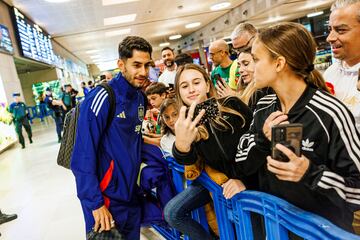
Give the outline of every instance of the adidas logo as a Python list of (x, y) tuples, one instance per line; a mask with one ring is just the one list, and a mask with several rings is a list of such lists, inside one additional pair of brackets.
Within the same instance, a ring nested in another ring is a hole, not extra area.
[(123, 111), (116, 116), (119, 118), (126, 118), (125, 112)]
[(313, 148), (314, 142), (310, 142), (309, 139), (305, 139), (307, 140), (302, 140), (302, 150), (306, 151), (310, 151), (313, 152), (314, 150)]

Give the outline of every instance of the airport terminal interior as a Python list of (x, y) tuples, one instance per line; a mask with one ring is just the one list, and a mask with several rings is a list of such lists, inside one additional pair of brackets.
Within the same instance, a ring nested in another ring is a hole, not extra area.
[[(240, 69), (240, 50), (258, 41), (255, 35), (235, 47), (236, 27), (242, 24), (251, 24), (259, 32), (275, 24), (289, 22), (301, 24), (312, 36), (316, 44), (316, 54), (310, 72), (315, 69), (322, 74), (336, 61), (336, 46), (329, 43), (331, 6), (336, 0), (47, 0), (0, 0), (0, 215), (0, 240), (71, 240), (86, 239), (86, 225), (74, 174), (71, 170), (58, 165), (57, 161), (60, 146), (64, 141), (64, 130), (70, 126), (63, 123), (66, 113), (89, 96), (94, 97), (100, 83), (112, 82), (122, 74), (119, 56), (119, 44), (129, 36), (140, 36), (152, 45), (151, 67), (147, 81), (150, 87), (171, 71), (180, 67), (177, 56), (187, 56), (216, 82), (212, 77), (219, 67), (223, 69), (223, 63), (217, 62), (216, 54), (224, 56), (230, 64), (236, 62), (235, 88), (219, 73), (214, 75), (232, 92), (240, 91), (239, 85), (248, 75)], [(162, 140), (160, 126), (167, 120), (157, 121), (164, 112), (149, 96), (148, 88), (144, 88), (150, 109), (145, 113), (146, 125), (141, 127), (145, 142), (160, 146)], [(140, 239), (189, 239), (186, 235), (165, 224), (163, 205), (161, 211), (162, 225), (151, 224), (141, 228)], [(357, 125), (346, 127), (343, 132), (352, 131), (354, 146), (353, 158), (360, 159), (359, 133), (360, 115), (360, 82), (356, 95), (352, 101), (357, 101), (356, 119)], [(348, 192), (340, 195), (343, 200), (350, 194), (350, 202), (359, 204), (359, 184), (343, 187), (346, 181), (340, 175), (327, 175), (328, 179), (342, 179), (333, 192), (339, 192), (342, 187)], [(219, 215), (220, 211), (214, 203), (219, 226), (217, 232), (210, 226), (211, 239), (240, 239), (236, 228), (224, 230)], [(302, 239), (339, 239), (330, 235), (352, 236), (341, 239), (357, 239), (354, 235), (347, 235), (336, 228), (332, 232), (313, 238), (306, 234)], [(175, 95), (177, 91), (174, 80), (165, 80), (166, 94)], [(304, 152), (318, 146), (304, 137), (302, 141)], [(144, 108), (137, 107), (138, 121), (144, 119)], [(126, 119), (127, 112), (115, 112), (116, 117)], [(225, 50), (214, 51), (215, 43), (221, 43)], [(336, 96), (337, 90), (331, 84), (327, 87)], [(321, 123), (318, 129), (326, 128), (320, 120), (324, 115), (317, 116)], [(22, 106), (24, 110), (20, 123), (17, 114), (21, 114)], [(170, 52), (172, 60), (165, 56), (163, 52)], [(104, 198), (106, 206), (108, 198), (105, 193)], [(359, 1), (353, 1), (357, 6), (359, 11)], [(98, 111), (104, 101), (99, 101)], [(118, 141), (126, 141), (127, 135)], [(160, 190), (156, 188), (154, 195), (158, 194)], [(360, 80), (359, 60), (357, 65)], [(354, 28), (360, 29), (359, 23)], [(300, 229), (296, 234), (301, 236)], [(19, 130), (23, 136), (19, 138)], [(356, 166), (360, 170), (360, 162)], [(60, 124), (63, 129), (59, 131)]]

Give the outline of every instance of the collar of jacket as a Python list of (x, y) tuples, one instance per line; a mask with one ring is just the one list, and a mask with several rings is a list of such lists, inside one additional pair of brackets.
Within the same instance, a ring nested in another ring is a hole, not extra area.
[(123, 96), (125, 95), (127, 99), (131, 99), (138, 98), (138, 94), (141, 89), (136, 88), (131, 85), (120, 72), (112, 81), (114, 82), (117, 87), (119, 91), (119, 94)]

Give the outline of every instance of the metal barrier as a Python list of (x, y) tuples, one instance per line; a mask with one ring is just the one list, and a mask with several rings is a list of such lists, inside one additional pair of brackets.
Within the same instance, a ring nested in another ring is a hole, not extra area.
[(29, 120), (32, 125), (34, 119), (38, 118), (41, 120), (39, 121), (44, 121), (44, 118), (51, 115), (53, 111), (47, 107), (48, 106), (44, 103), (34, 106), (29, 106), (27, 107), (29, 114)]
[[(343, 239), (345, 240), (360, 239), (360, 237), (346, 231), (338, 227), (327, 220), (315, 214), (303, 210), (277, 197), (261, 192), (247, 190), (236, 195), (232, 199), (227, 200), (223, 197), (222, 188), (211, 180), (206, 173), (203, 173), (195, 180), (199, 182), (211, 192), (213, 197), (215, 210), (219, 229), (220, 239), (233, 240), (253, 240), (253, 227), (251, 221), (250, 213), (255, 213), (263, 217), (267, 240), (284, 240), (289, 239), (290, 232), (304, 239), (325, 239), (334, 240)], [(184, 170), (183, 166), (177, 164), (173, 158), (167, 157), (169, 163), (169, 167), (173, 169), (174, 183), (178, 190), (182, 190), (179, 186), (183, 184), (182, 175)], [(180, 234), (174, 230), (167, 229), (167, 235), (162, 232), (163, 228), (159, 230), (157, 225), (152, 226), (167, 239), (175, 240), (180, 239)]]

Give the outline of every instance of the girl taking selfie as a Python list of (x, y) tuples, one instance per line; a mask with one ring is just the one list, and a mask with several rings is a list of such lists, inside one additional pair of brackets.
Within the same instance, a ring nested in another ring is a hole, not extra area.
[[(187, 64), (178, 68), (175, 80), (175, 86), (176, 96), (181, 107), (179, 113), (178, 120), (175, 125), (175, 134), (176, 138), (173, 147), (173, 156), (179, 164), (188, 165), (195, 164), (199, 159), (203, 159), (204, 163), (210, 167), (226, 175), (229, 180), (223, 184), (223, 193), (226, 198), (230, 198), (236, 193), (246, 188), (244, 185), (237, 177), (234, 160), (236, 152), (237, 141), (248, 129), (252, 119), (252, 114), (248, 107), (238, 97), (230, 97), (223, 99), (217, 99), (216, 92), (207, 73), (200, 66), (193, 64)], [(166, 221), (173, 227), (189, 236), (193, 239), (211, 239), (209, 233), (197, 222), (192, 220), (190, 212), (208, 203), (212, 200), (207, 189), (195, 182), (173, 198), (166, 206), (164, 211)], [(195, 105), (206, 101), (203, 106), (206, 110), (202, 109), (197, 116), (195, 114)], [(210, 98), (215, 98), (211, 103)]]

